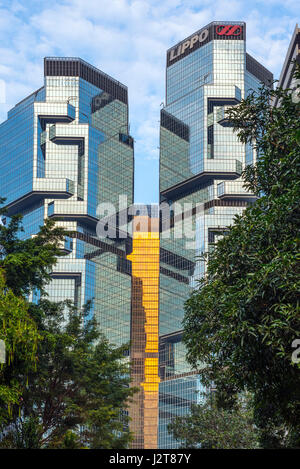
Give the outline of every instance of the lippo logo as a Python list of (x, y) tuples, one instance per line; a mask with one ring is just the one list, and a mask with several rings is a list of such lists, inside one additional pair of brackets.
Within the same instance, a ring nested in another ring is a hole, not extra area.
[(216, 26), (216, 34), (220, 36), (238, 36), (243, 33), (242, 32), (243, 30), (241, 25), (220, 25)]
[(204, 29), (190, 38), (183, 42), (178, 46), (171, 50), (170, 54), (169, 59), (170, 62), (179, 57), (188, 49), (191, 51), (196, 45), (197, 44), (198, 46), (202, 43), (207, 39), (209, 35), (209, 31), (208, 29)]
[(167, 56), (167, 66), (173, 65), (174, 63), (203, 46), (212, 40), (232, 39), (239, 39), (243, 40), (245, 35), (245, 24), (221, 24), (211, 23), (194, 34), (190, 36), (168, 51)]

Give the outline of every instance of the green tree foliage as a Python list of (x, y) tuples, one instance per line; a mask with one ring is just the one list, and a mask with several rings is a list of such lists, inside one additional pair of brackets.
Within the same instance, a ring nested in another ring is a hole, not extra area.
[[(205, 379), (207, 383), (215, 382), (220, 403), (233, 399), (237, 392), (248, 390), (253, 394), (255, 423), (259, 427), (261, 443), (263, 447), (300, 447), (300, 365), (292, 361), (292, 342), (300, 336), (299, 291), (300, 284), (299, 273), (299, 203), (300, 187), (299, 104), (293, 100), (290, 93), (281, 89), (272, 91), (263, 86), (258, 93), (253, 93), (230, 111), (229, 116), (242, 142), (251, 143), (259, 156), (257, 163), (246, 168), (243, 175), (246, 187), (260, 198), (240, 216), (236, 217), (233, 225), (208, 257), (207, 275), (187, 302), (184, 323), (185, 332), (184, 337), (188, 352), (188, 359), (196, 368), (198, 362), (206, 361)], [(280, 100), (280, 107), (272, 107), (269, 102), (276, 95)]]
[[(22, 216), (12, 216), (5, 225), (0, 223), (0, 338), (5, 341), (8, 360), (0, 369), (0, 438), (2, 447), (23, 448), (123, 448), (127, 446), (131, 436), (128, 430), (127, 401), (136, 390), (129, 387), (129, 363), (124, 357), (124, 349), (111, 347), (105, 338), (99, 333), (94, 320), (88, 321), (89, 309), (88, 305), (82, 313), (68, 302), (55, 304), (43, 299), (37, 305), (28, 301), (30, 291), (39, 290), (43, 295), (45, 286), (51, 279), (51, 271), (58, 257), (63, 254), (61, 247), (66, 232), (47, 219), (36, 236), (24, 240), (20, 239)], [(0, 209), (0, 216), (6, 216), (5, 210)]]
[(238, 405), (231, 409), (223, 409), (218, 406), (216, 401), (213, 396), (205, 395), (202, 403), (191, 406), (189, 415), (182, 417), (176, 417), (168, 427), (169, 432), (180, 442), (183, 448), (220, 449), (252, 449), (258, 447), (258, 435), (253, 420), (252, 410), (249, 407), (247, 402), (240, 400)]
[(29, 417), (25, 420), (20, 417), (19, 419), (14, 421), (9, 428), (10, 429), (6, 431), (5, 427), (3, 427), (5, 432), (4, 437), (0, 443), (0, 448), (4, 448), (6, 449), (10, 448), (17, 449), (39, 449), (39, 432), (40, 428), (37, 419), (33, 417)]
[[(0, 337), (5, 343), (7, 362), (0, 367), (0, 423), (2, 424), (8, 419), (13, 406), (19, 407), (23, 384), (18, 377), (19, 372), (25, 377), (30, 369), (35, 366), (37, 344), (41, 337), (38, 335), (37, 327), (30, 314), (30, 305), (25, 297), (31, 290), (38, 289), (42, 291), (44, 286), (50, 279), (50, 271), (56, 261), (56, 256), (62, 255), (62, 251), (59, 247), (59, 242), (63, 240), (64, 234), (63, 230), (55, 227), (53, 222), (47, 221), (36, 236), (25, 241), (18, 238), (22, 228), (21, 223), (22, 217), (17, 215), (10, 218), (7, 224), (0, 223)], [(0, 218), (7, 215), (5, 209), (0, 207)], [(0, 206), (6, 199), (0, 198)]]
[[(8, 225), (0, 224), (0, 267), (5, 272), (6, 284), (17, 296), (29, 294), (29, 292), (37, 289), (42, 291), (46, 283), (50, 281), (50, 273), (52, 268), (55, 264), (58, 256), (62, 256), (63, 252), (59, 243), (63, 241), (65, 234), (63, 229), (55, 226), (55, 221), (46, 219), (44, 224), (36, 235), (25, 240), (21, 240), (19, 236), (22, 229), (22, 216), (18, 215), (14, 215), (9, 220)], [(6, 215), (6, 210), (0, 207), (0, 217)], [(4, 203), (5, 199), (0, 198), (0, 204)]]
[(37, 350), (38, 359), (36, 371), (32, 371), (28, 377), (28, 383), (22, 395), (21, 414), (15, 412), (10, 429), (1, 445), (8, 447), (28, 447), (33, 444), (38, 448), (68, 448), (72, 447), (105, 448), (126, 448), (131, 438), (128, 428), (128, 416), (124, 413), (128, 400), (135, 390), (129, 387), (129, 363), (124, 357), (124, 348), (113, 348), (98, 331), (94, 320), (88, 320), (89, 307), (82, 314), (68, 302), (53, 303), (43, 299), (37, 306), (30, 308), (42, 337)]
[(24, 374), (28, 374), (30, 368), (34, 367), (36, 363), (36, 355), (38, 342), (41, 337), (38, 333), (36, 324), (30, 316), (28, 311), (29, 307), (28, 303), (22, 298), (17, 296), (6, 286), (3, 272), (0, 269), (0, 339), (4, 341), (6, 354), (6, 362), (0, 365), (0, 424), (8, 422), (12, 413), (12, 409), (14, 405), (19, 406), (22, 391), (22, 387), (14, 371), (22, 367)]

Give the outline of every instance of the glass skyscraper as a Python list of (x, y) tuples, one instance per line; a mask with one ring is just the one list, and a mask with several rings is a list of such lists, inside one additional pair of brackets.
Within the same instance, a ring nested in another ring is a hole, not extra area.
[(131, 430), (134, 434), (134, 439), (132, 443), (132, 448), (143, 448), (148, 449), (157, 448), (158, 406), (158, 395), (159, 387), (158, 364), (159, 360), (158, 353), (159, 304), (158, 300), (159, 284), (159, 221), (157, 207), (147, 206), (143, 207), (135, 206), (135, 210), (140, 214), (134, 217), (132, 225), (132, 253), (128, 255), (132, 265), (132, 304), (130, 353), (131, 363), (131, 372), (132, 386), (140, 386), (140, 391), (135, 396), (130, 406), (129, 413), (131, 420)]
[[(299, 85), (294, 77), (295, 67), (296, 69), (296, 64), (300, 65), (300, 27), (296, 24), (288, 49), (285, 59), (277, 86), (281, 88), (286, 89), (296, 90)], [(281, 101), (276, 98), (272, 101), (274, 105), (279, 106)]]
[(130, 341), (131, 292), (131, 266), (127, 256), (131, 249), (129, 239), (119, 236), (117, 226), (115, 239), (99, 239), (96, 235), (96, 227), (100, 215), (97, 211), (98, 204), (118, 204), (119, 195), (126, 196), (128, 205), (133, 203), (133, 175), (134, 167), (133, 140), (128, 131), (128, 92), (125, 86), (79, 58), (44, 58), (44, 85), (9, 111), (7, 120), (0, 125), (0, 195), (5, 198), (8, 216), (18, 213), (23, 215), (24, 232), (21, 237), (29, 237), (35, 234), (46, 217), (53, 218), (70, 233), (62, 247), (67, 255), (59, 258), (52, 274), (52, 281), (48, 287), (49, 298), (54, 301), (70, 299), (79, 307), (92, 299), (90, 315), (95, 315), (101, 329), (113, 344), (120, 345)]
[[(57, 225), (64, 227), (68, 234), (62, 246), (65, 255), (57, 260), (47, 292), (51, 301), (72, 300), (79, 308), (91, 299), (90, 315), (96, 317), (100, 329), (111, 343), (117, 346), (131, 343), (128, 357), (132, 362), (131, 376), (133, 385), (141, 387), (128, 411), (132, 420), (130, 427), (135, 436), (132, 448), (157, 447), (158, 405), (158, 357), (159, 221), (157, 207), (143, 206), (133, 205), (134, 162), (133, 139), (129, 134), (128, 117), (128, 92), (125, 86), (79, 58), (44, 58), (44, 85), (9, 111), (7, 120), (0, 125), (0, 195), (6, 198), (7, 219), (14, 214), (22, 214), (24, 231), (19, 234), (22, 239), (35, 235), (47, 217), (55, 220)], [(39, 300), (40, 292), (33, 292), (34, 299)]]
[[(44, 85), (9, 111), (7, 120), (0, 125), (0, 197), (6, 197), (7, 218), (17, 213), (23, 214), (24, 231), (19, 236), (26, 238), (34, 235), (48, 216), (69, 232), (62, 247), (66, 255), (59, 258), (47, 288), (51, 301), (70, 299), (79, 307), (91, 300), (90, 314), (95, 316), (101, 329), (112, 344), (119, 345), (131, 342), (132, 382), (142, 388), (129, 409), (135, 438), (131, 447), (176, 448), (179, 444), (173, 441), (166, 428), (173, 416), (186, 414), (191, 403), (200, 399), (201, 385), (201, 370), (191, 370), (185, 361), (185, 350), (182, 340), (182, 322), (185, 302), (197, 282), (205, 273), (205, 263), (200, 256), (211, 249), (239, 213), (254, 200), (254, 196), (245, 191), (240, 177), (243, 167), (256, 159), (252, 148), (239, 142), (226, 118), (226, 107), (236, 104), (262, 81), (269, 85), (273, 75), (246, 52), (246, 24), (240, 23), (211, 23), (167, 51), (166, 104), (161, 111), (160, 146), (160, 189), (161, 215), (147, 207), (133, 205), (134, 162), (133, 139), (129, 134), (128, 117), (128, 92), (125, 86), (79, 58), (44, 58)], [(109, 226), (113, 232), (109, 237), (98, 236), (99, 218), (102, 232)], [(118, 208), (115, 218), (110, 211), (111, 206)]]
[(167, 51), (166, 78), (166, 101), (161, 113), (160, 142), (160, 202), (163, 203), (160, 242), (160, 288), (159, 369), (161, 381), (159, 387), (159, 448), (174, 448), (180, 444), (172, 439), (167, 430), (167, 426), (175, 415), (186, 415), (192, 402), (200, 401), (203, 388), (201, 382), (201, 368), (196, 372), (190, 369), (185, 360), (185, 350), (182, 340), (182, 323), (185, 302), (193, 288), (197, 287), (197, 280), (205, 274), (206, 265), (202, 255), (211, 250), (219, 237), (224, 236), (226, 229), (233, 221), (235, 215), (241, 214), (247, 205), (253, 203), (254, 196), (245, 190), (240, 176), (244, 167), (254, 161), (255, 155), (252, 148), (239, 142), (226, 117), (226, 108), (237, 104), (252, 90), (256, 90), (262, 82), (270, 86), (273, 79), (272, 74), (246, 52), (246, 24), (242, 22), (213, 22), (201, 29)]

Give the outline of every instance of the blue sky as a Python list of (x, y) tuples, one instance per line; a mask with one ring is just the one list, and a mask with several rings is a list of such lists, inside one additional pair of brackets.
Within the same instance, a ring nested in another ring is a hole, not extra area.
[(43, 84), (43, 56), (78, 56), (91, 63), (128, 86), (129, 96), (131, 133), (135, 140), (135, 160), (136, 164), (135, 185), (135, 201), (141, 203), (158, 202), (159, 115), (160, 105), (164, 100), (165, 60), (165, 50), (211, 21), (247, 21), (247, 51), (273, 72), (278, 79), (292, 33), (298, 18), (299, 0), (267, 0), (263, 1), (209, 0), (48, 0), (0, 1), (0, 83), (5, 83), (5, 99), (0, 89), (0, 122), (4, 120), (8, 109)]

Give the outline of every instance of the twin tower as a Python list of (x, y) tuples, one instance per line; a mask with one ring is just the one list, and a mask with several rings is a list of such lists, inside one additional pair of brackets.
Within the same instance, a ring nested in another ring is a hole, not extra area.
[(70, 299), (79, 307), (92, 299), (91, 315), (95, 316), (101, 329), (112, 344), (119, 345), (130, 342), (128, 354), (132, 364), (132, 383), (141, 389), (130, 406), (131, 428), (135, 435), (134, 448), (175, 448), (180, 444), (172, 440), (167, 427), (174, 416), (187, 414), (191, 403), (201, 399), (201, 368), (193, 371), (186, 362), (182, 334), (184, 303), (205, 272), (203, 253), (210, 251), (237, 215), (256, 199), (245, 190), (240, 176), (244, 167), (256, 160), (253, 149), (240, 143), (226, 118), (226, 108), (237, 104), (252, 90), (258, 89), (262, 82), (271, 87), (273, 75), (246, 52), (246, 25), (242, 22), (212, 22), (167, 51), (166, 88), (166, 103), (160, 114), (160, 207), (134, 205), (134, 142), (128, 131), (128, 91), (124, 85), (79, 58), (44, 58), (44, 85), (10, 110), (6, 121), (0, 125), (0, 196), (6, 197), (7, 217), (19, 213), (23, 215), (24, 239), (34, 235), (47, 217), (54, 219), (69, 232), (62, 247), (66, 255), (58, 259), (48, 290), (51, 301)]

